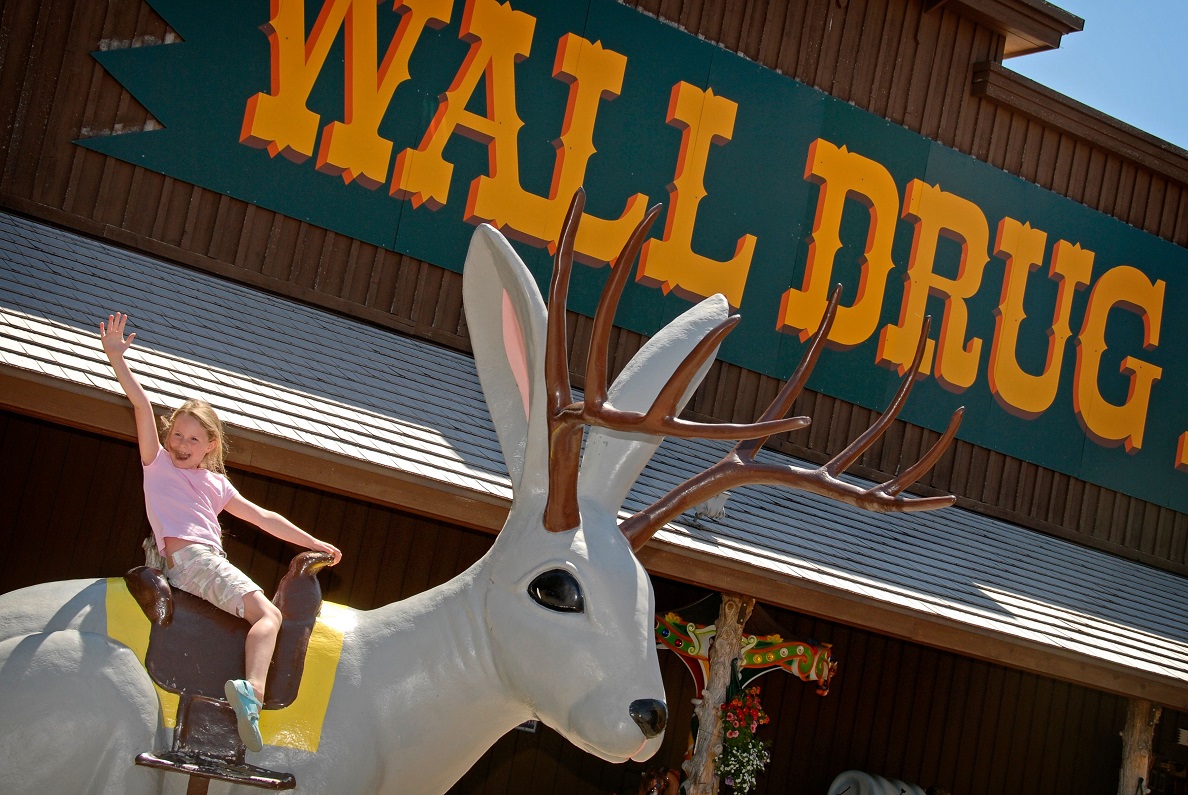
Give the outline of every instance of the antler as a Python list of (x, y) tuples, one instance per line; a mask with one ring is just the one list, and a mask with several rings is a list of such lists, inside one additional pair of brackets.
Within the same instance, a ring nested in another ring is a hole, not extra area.
[[(934, 465), (954, 438), (964, 413), (964, 406), (955, 410), (945, 432), (921, 459), (888, 481), (867, 489), (840, 480), (839, 476), (887, 430), (905, 404), (919, 370), (932, 320), (926, 317), (912, 364), (891, 404), (873, 425), (828, 462), (816, 469), (779, 464), (766, 464), (755, 461), (755, 456), (766, 438), (752, 438), (741, 442), (716, 464), (687, 480), (656, 502), (621, 523), (620, 528), (636, 550), (642, 547), (662, 526), (688, 508), (732, 488), (757, 484), (787, 486), (825, 496), (868, 510), (884, 512), (926, 511), (952, 505), (956, 499), (953, 495), (920, 498), (903, 496), (901, 492), (914, 483)], [(765, 421), (783, 415), (799, 395), (821, 351), (836, 313), (841, 289), (839, 284), (832, 295), (824, 317), (799, 367), (761, 417)]]
[(925, 319), (913, 361), (889, 407), (871, 427), (825, 464), (816, 469), (756, 462), (755, 455), (769, 436), (806, 427), (811, 421), (806, 416), (784, 417), (802, 391), (818, 359), (836, 315), (841, 289), (839, 284), (799, 366), (757, 422), (747, 424), (690, 422), (677, 418), (680, 403), (697, 372), (712, 357), (723, 338), (741, 319), (732, 315), (709, 332), (682, 361), (646, 412), (620, 410), (609, 404), (607, 393), (607, 350), (615, 312), (631, 268), (661, 206), (653, 206), (633, 232), (615, 262), (596, 309), (586, 367), (586, 399), (575, 403), (570, 389), (565, 312), (578, 221), (584, 209), (585, 193), (579, 188), (568, 209), (556, 255), (550, 290), (546, 338), (547, 419), (549, 442), (549, 494), (543, 524), (551, 532), (563, 532), (578, 526), (577, 477), (582, 432), (587, 425), (648, 435), (693, 438), (742, 440), (719, 462), (686, 481), (647, 508), (621, 523), (620, 528), (637, 551), (660, 527), (690, 507), (732, 488), (754, 484), (790, 486), (873, 511), (900, 512), (932, 510), (954, 504), (955, 496), (907, 497), (900, 493), (924, 475), (940, 459), (957, 432), (965, 408), (956, 409), (944, 434), (920, 460), (886, 482), (867, 489), (840, 480), (840, 475), (887, 430), (904, 406), (920, 368), (930, 329), (930, 317)]
[(549, 452), (549, 494), (544, 513), (543, 525), (551, 532), (564, 532), (577, 527), (580, 521), (577, 500), (577, 475), (583, 429), (587, 425), (648, 435), (718, 439), (741, 439), (762, 438), (807, 426), (811, 421), (806, 417), (767, 417), (756, 423), (742, 424), (722, 423), (708, 424), (686, 421), (677, 417), (680, 402), (699, 369), (714, 356), (720, 341), (741, 319), (732, 315), (709, 332), (682, 361), (646, 412), (620, 410), (607, 402), (607, 356), (613, 317), (631, 269), (649, 229), (661, 210), (660, 204), (652, 207), (632, 233), (615, 262), (596, 309), (586, 367), (586, 392), (584, 401), (575, 402), (570, 388), (565, 311), (578, 222), (584, 209), (585, 193), (579, 188), (566, 215), (555, 259), (548, 305), (545, 366)]

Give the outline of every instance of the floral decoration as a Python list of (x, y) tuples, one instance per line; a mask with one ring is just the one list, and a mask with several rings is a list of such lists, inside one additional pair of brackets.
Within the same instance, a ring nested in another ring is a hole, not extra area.
[(755, 734), (759, 726), (769, 723), (770, 719), (762, 707), (759, 696), (759, 686), (744, 690), (722, 706), (723, 734), (723, 747), (717, 763), (718, 772), (725, 784), (741, 795), (747, 793), (756, 786), (757, 778), (770, 760), (769, 747), (771, 743), (758, 739)]

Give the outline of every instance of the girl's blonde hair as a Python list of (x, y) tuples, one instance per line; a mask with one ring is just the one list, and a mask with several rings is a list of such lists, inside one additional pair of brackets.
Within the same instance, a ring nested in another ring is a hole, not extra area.
[(167, 439), (177, 418), (182, 415), (190, 416), (202, 426), (215, 445), (214, 449), (204, 457), (198, 466), (225, 475), (225, 459), (228, 445), (222, 422), (211, 405), (205, 401), (197, 399), (191, 399), (186, 401), (167, 417), (161, 417), (162, 433)]

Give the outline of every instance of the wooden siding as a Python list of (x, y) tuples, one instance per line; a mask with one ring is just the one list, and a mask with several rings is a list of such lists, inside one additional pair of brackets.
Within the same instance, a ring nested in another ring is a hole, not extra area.
[(1158, 140), (1119, 124), (1112, 134), (1087, 137), (1091, 129), (1100, 129), (1105, 116), (1065, 101), (1052, 91), (1043, 101), (1067, 106), (1040, 119), (1034, 108), (1000, 104), (1004, 97), (970, 92), (974, 69), (1003, 61), (1003, 35), (960, 14), (956, 4), (923, 3), (916, 0), (850, 0), (843, 2), (776, 0), (636, 0), (626, 2), (688, 31), (924, 135), (1182, 246), (1188, 245), (1188, 163), (1183, 151), (1169, 146), (1158, 163), (1139, 154)]
[[(758, 680), (773, 723), (764, 733), (773, 743), (773, 761), (757, 793), (824, 792), (833, 776), (852, 767), (971, 795), (1074, 793), (1110, 795), (1120, 760), (1119, 732), (1127, 709), (1122, 698), (768, 606), (768, 614), (792, 636), (832, 642), (841, 666), (832, 693), (824, 698), (795, 678), (777, 671)], [(0, 564), (0, 592), (42, 581), (78, 577), (115, 576), (143, 561), (138, 544), (148, 533), (135, 445), (2, 411), (0, 415), (0, 452), (11, 475), (3, 480), (0, 495), (9, 510), (1, 540), (7, 552)], [(449, 579), (479, 558), (491, 544), (490, 534), (461, 529), (391, 509), (239, 471), (230, 472), (243, 494), (343, 548), (344, 561), (323, 578), (327, 599), (365, 609), (401, 599)], [(453, 788), (460, 795), (633, 792), (644, 764), (611, 765), (580, 751), (546, 727), (535, 734), (510, 731)], [(229, 517), (225, 524), (228, 554), (269, 592), (280, 581), (292, 549)], [(663, 652), (660, 659), (671, 711), (670, 728), (660, 753), (645, 766), (679, 766), (685, 750), (694, 694), (692, 680), (674, 654)], [(701, 590), (660, 579), (656, 584), (658, 609), (676, 609), (704, 597)]]
[[(8, 3), (0, 11), (0, 206), (373, 323), (465, 350), (468, 346), (459, 275), (87, 150), (70, 143), (81, 136), (150, 128), (158, 122), (89, 56), (94, 49), (150, 45), (176, 36), (142, 0), (81, 3), (49, 0), (38, 3)], [(1142, 164), (1123, 143), (1085, 139), (1084, 130), (970, 89), (974, 67), (1002, 59), (1004, 35), (959, 13), (961, 4), (926, 4), (919, 0), (640, 0), (628, 4), (948, 145), (1181, 245), (1188, 245), (1188, 187), (1169, 170)], [(1188, 574), (1188, 516), (959, 441), (921, 484), (922, 489), (956, 493), (968, 507), (1176, 572)], [(826, 460), (873, 420), (873, 412), (822, 395), (808, 394), (796, 409), (817, 419), (811, 430), (774, 443), (781, 450), (816, 461)], [(724, 419), (751, 419), (777, 389), (774, 380), (719, 363), (691, 408), (695, 414)], [(878, 479), (919, 456), (936, 434), (900, 423), (863, 457), (854, 472)], [(618, 334), (615, 360), (620, 364), (643, 342), (636, 334)], [(589, 322), (580, 319), (573, 332), (574, 346), (581, 350)]]

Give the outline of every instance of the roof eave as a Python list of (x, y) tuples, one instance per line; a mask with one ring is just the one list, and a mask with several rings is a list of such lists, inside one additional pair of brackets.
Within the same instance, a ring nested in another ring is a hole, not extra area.
[(944, 6), (954, 9), (964, 16), (974, 19), (999, 32), (1005, 39), (1003, 58), (1059, 48), (1063, 35), (1083, 30), (1084, 20), (1052, 4), (1038, 0), (925, 0), (925, 9), (929, 11)]
[(1062, 649), (1029, 642), (984, 628), (901, 608), (887, 602), (860, 597), (808, 579), (786, 577), (730, 557), (708, 555), (666, 541), (661, 534), (640, 551), (639, 556), (646, 569), (653, 574), (715, 590), (753, 595), (765, 603), (804, 614), (819, 616), (854, 627), (1027, 672), (1131, 698), (1145, 699), (1179, 710), (1188, 709), (1188, 690), (1182, 681)]
[(1188, 151), (1088, 106), (994, 62), (986, 62), (974, 65), (970, 92), (975, 96), (984, 97), (1060, 132), (1077, 137), (1163, 177), (1183, 185), (1188, 185)]

